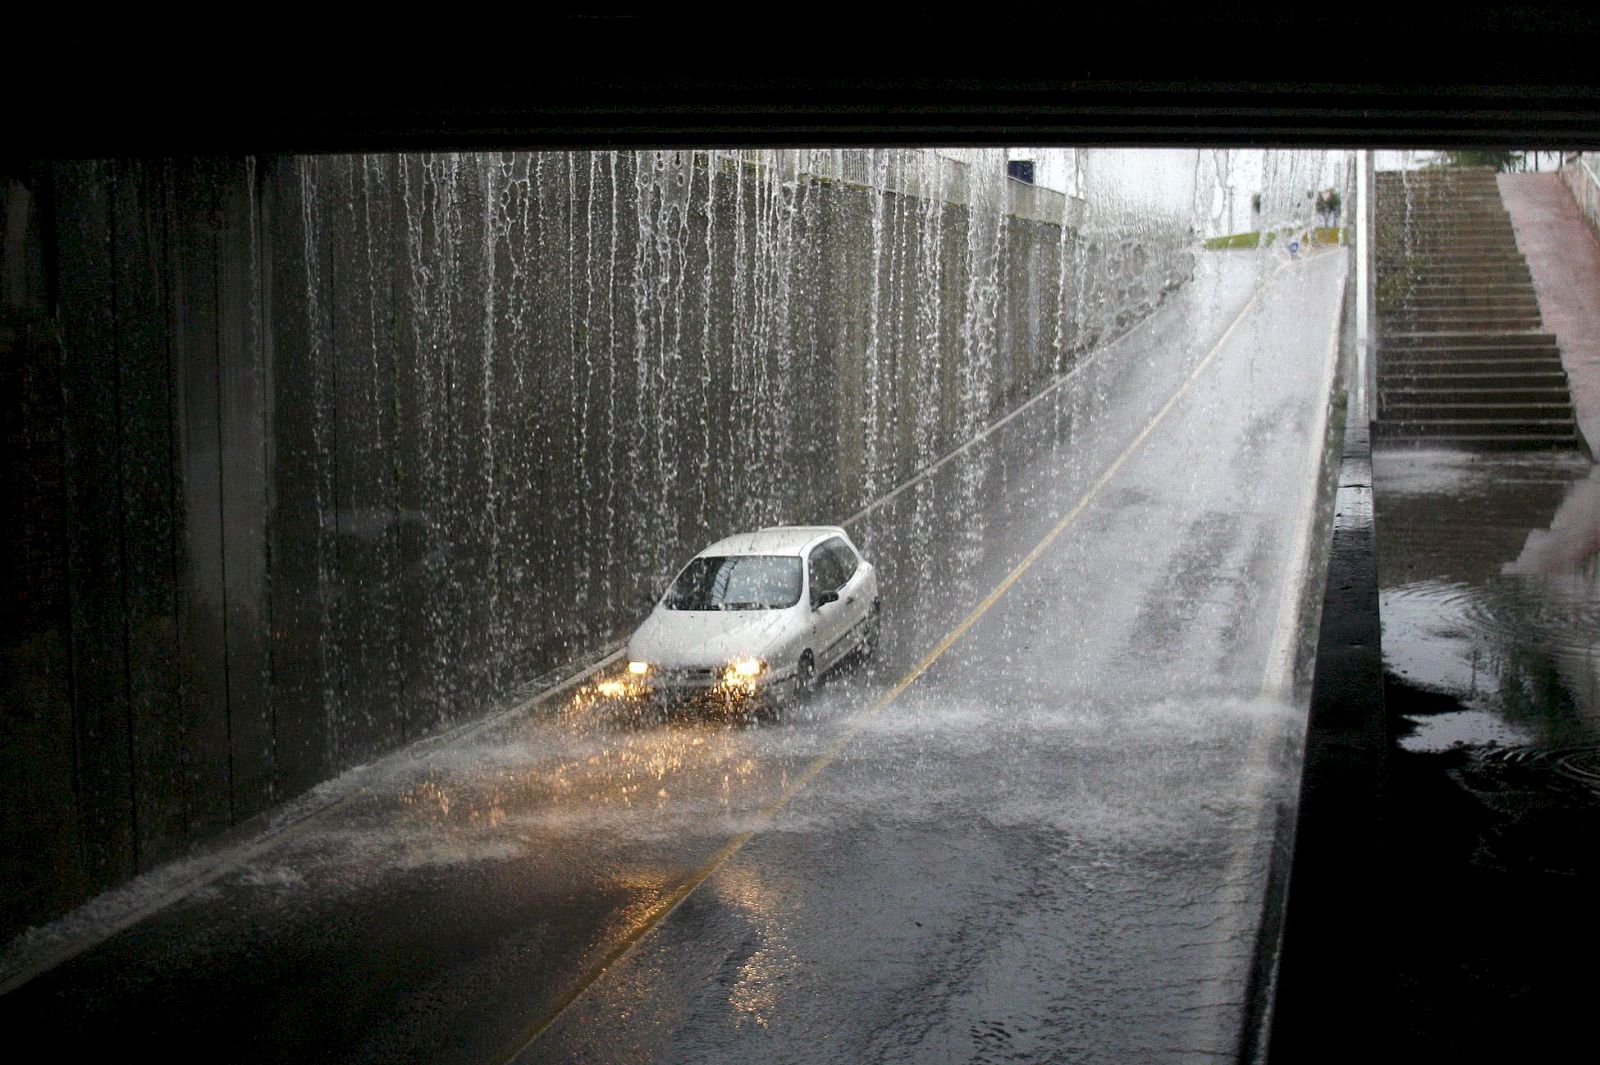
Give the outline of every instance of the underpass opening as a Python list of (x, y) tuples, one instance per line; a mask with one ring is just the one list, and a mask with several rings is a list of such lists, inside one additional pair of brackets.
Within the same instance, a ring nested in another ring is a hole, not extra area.
[[(1139, 168), (1115, 153), (1062, 153), (1072, 189), (1027, 187), (1006, 177), (1007, 152), (893, 149), (248, 158), (228, 163), (52, 163), (56, 256), (90, 280), (57, 287), (58, 338), (20, 329), (33, 355), (20, 372), (62, 375), (63, 408), (28, 407), (24, 425), (60, 422), (67, 443), (55, 511), (68, 564), (57, 576), (76, 612), (56, 623), (45, 697), (75, 728), (22, 738), (74, 768), (30, 808), (63, 810), (53, 853), (89, 859), (62, 903), (164, 862), (231, 824), (250, 829), (325, 778), (359, 832), (308, 825), (299, 837), (308, 866), (244, 863), (196, 875), (205, 891), (228, 884), (320, 898), (344, 878), (387, 885), (532, 860), (563, 793), (588, 801), (615, 834), (638, 812), (674, 803), (665, 775), (697, 765), (724, 815), (808, 772), (841, 725), (998, 588), (1076, 505), (1085, 535), (1122, 539), (1099, 571), (1025, 572), (1087, 591), (1127, 566), (1155, 583), (1067, 622), (1148, 699), (1103, 698), (1102, 739), (1064, 750), (1110, 758), (1110, 785), (1140, 782), (1125, 750), (1176, 731), (1187, 705), (1194, 734), (1150, 770), (1201, 823), (1232, 825), (1244, 811), (1197, 771), (1279, 714), (1259, 693), (1264, 635), (1288, 628), (1250, 621), (1254, 575), (1285, 553), (1231, 510), (1204, 432), (1224, 411), (1245, 416), (1226, 459), (1288, 457), (1297, 491), (1322, 438), (1283, 436), (1329, 398), (1284, 417), (1274, 383), (1289, 367), (1326, 367), (1325, 322), (1297, 361), (1271, 358), (1274, 337), (1298, 329), (1292, 293), (1310, 285), (1325, 308), (1342, 265), (1340, 226), (1315, 226), (1315, 192), (1349, 184), (1349, 160), (1312, 153), (1176, 153), (1160, 158), (1154, 202), (1131, 194)], [(431, 744), (426, 770), (383, 753), (474, 720), (601, 661), (690, 554), (723, 534), (775, 523), (840, 522), (890, 589), (879, 669), (825, 678), (820, 698), (780, 730), (706, 729), (694, 720), (599, 729), (562, 696), (526, 726), (555, 756), (527, 737), (482, 748), (471, 766)], [(1027, 706), (1026, 729), (1046, 728), (1039, 676), (998, 651), (993, 695)], [(616, 912), (670, 898), (691, 858), (652, 855)], [(1098, 668), (1045, 657), (1062, 703), (1093, 700)], [(1054, 601), (1036, 588), (1021, 606), (1034, 620), (986, 623), (1023, 647)], [(1180, 1046), (1222, 1045), (1238, 1035), (1207, 1011), (1211, 1032), (1172, 1031)], [(1218, 676), (1182, 673), (1209, 640), (1224, 651)], [(932, 728), (929, 749), (948, 756), (976, 733)], [(574, 935), (568, 972), (594, 972), (591, 941)], [(971, 692), (926, 712), (973, 721)], [(1180, 526), (1164, 508), (1165, 495), (1202, 503)], [(1171, 448), (1152, 470), (1145, 444), (1158, 429)], [(408, 830), (382, 827), (386, 793)], [(1102, 824), (1115, 825), (1120, 804), (1101, 792)], [(930, 684), (969, 653), (958, 640)], [(1292, 599), (1275, 580), (1267, 619)], [(1180, 613), (1163, 612), (1158, 589), (1171, 585)], [(352, 1006), (353, 989), (326, 988), (329, 1002)], [(424, 968), (417, 996), (449, 970)], [(1228, 937), (1234, 970), (1251, 947)], [(1211, 559), (1174, 550), (1215, 543)], [(997, 753), (1025, 751), (1018, 732)], [(978, 892), (982, 913), (1005, 902)]]

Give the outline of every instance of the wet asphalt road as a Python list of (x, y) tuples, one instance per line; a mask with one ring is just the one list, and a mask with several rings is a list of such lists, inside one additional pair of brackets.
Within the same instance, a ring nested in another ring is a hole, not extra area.
[[(1175, 1061), (1233, 1055), (1240, 1037), (1273, 834), (1292, 797), (1304, 708), (1290, 693), (1343, 256), (1295, 262), (1261, 287), (1255, 255), (1208, 256), (1199, 278), (1136, 330), (985, 441), (852, 525), (852, 535), (884, 573), (886, 642), (872, 665), (834, 676), (775, 724), (682, 714), (660, 722), (574, 693), (389, 759), (320, 788), (328, 808), (230, 856), (160, 909), (0, 998), (0, 1020), (46, 1034), (63, 1053), (157, 1049), (171, 1057), (240, 1061)], [(160, 894), (147, 880), (122, 892), (134, 905)]]

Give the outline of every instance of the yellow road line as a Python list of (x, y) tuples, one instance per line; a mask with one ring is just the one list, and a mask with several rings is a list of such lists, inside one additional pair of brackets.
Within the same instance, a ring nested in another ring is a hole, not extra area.
[(752, 827), (731, 838), (707, 863), (643, 913), (577, 984), (557, 999), (539, 1018), (527, 1027), (507, 1062), (515, 1061), (616, 963), (675, 910), (693, 891), (732, 858), (757, 832), (766, 827), (797, 793), (833, 762), (846, 746), (954, 645), (1007, 592), (1086, 508), (1171, 411), (1220, 352), (1260, 300), (1267, 287), (1287, 267), (1281, 267), (1261, 286), (1210, 350), (1155, 415), (1082, 496), (1073, 509), (1055, 525), (1008, 575), (949, 633), (892, 688), (868, 708), (857, 715), (840, 735), (754, 817)]

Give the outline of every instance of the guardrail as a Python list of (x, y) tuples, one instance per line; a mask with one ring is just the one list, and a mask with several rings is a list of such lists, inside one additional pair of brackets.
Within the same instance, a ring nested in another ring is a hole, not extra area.
[[(891, 148), (887, 149), (741, 149), (736, 154), (741, 163), (776, 170), (785, 178), (806, 176), (959, 205), (970, 205), (975, 187), (969, 163), (930, 150)], [(1086, 205), (1083, 199), (1006, 176), (1005, 210), (1020, 218), (1060, 225), (1079, 225)]]
[(1059, 191), (1043, 187), (1008, 176), (1009, 213), (1018, 217), (1054, 224), (1077, 225), (1081, 224), (1086, 200)]
[(1593, 153), (1579, 153), (1567, 160), (1560, 170), (1561, 176), (1592, 229), (1600, 236), (1600, 173), (1596, 170), (1597, 162)]

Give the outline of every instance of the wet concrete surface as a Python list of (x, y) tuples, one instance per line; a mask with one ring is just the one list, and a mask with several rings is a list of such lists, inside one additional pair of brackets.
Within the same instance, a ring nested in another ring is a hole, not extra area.
[(1521, 173), (1497, 175), (1501, 196), (1512, 221), (1519, 249), (1527, 260), (1545, 329), (1556, 335), (1570, 384), (1578, 421), (1591, 450), (1600, 447), (1600, 333), (1593, 325), (1600, 317), (1600, 242), (1558, 174)]
[[(339, 778), (335, 803), (146, 907), (148, 912), (0, 997), (0, 1021), (40, 1033), (64, 1054), (109, 1056), (133, 1048), (226, 1061), (1177, 1061), (1234, 1056), (1241, 1044), (1278, 826), (1292, 813), (1304, 716), (1301, 625), (1343, 256), (1331, 253), (1292, 264), (1225, 254), (1114, 354), (1087, 364), (1056, 394), (851, 529), (885, 579), (885, 643), (873, 664), (829, 678), (812, 699), (773, 722), (679, 714), (664, 720), (576, 692)], [(939, 522), (953, 496), (973, 518), (955, 529)], [(1260, 266), (1284, 269), (1258, 290)]]
[(1384, 1040), (1401, 1061), (1553, 1060), (1571, 1055), (1573, 1041), (1588, 1038), (1584, 1023), (1592, 996), (1579, 967), (1600, 948), (1600, 922), (1593, 903), (1600, 862), (1593, 843), (1600, 820), (1600, 604), (1595, 553), (1600, 546), (1600, 469), (1575, 456), (1379, 451), (1374, 458), (1387, 705), (1390, 731), (1384, 841), (1386, 969)]

